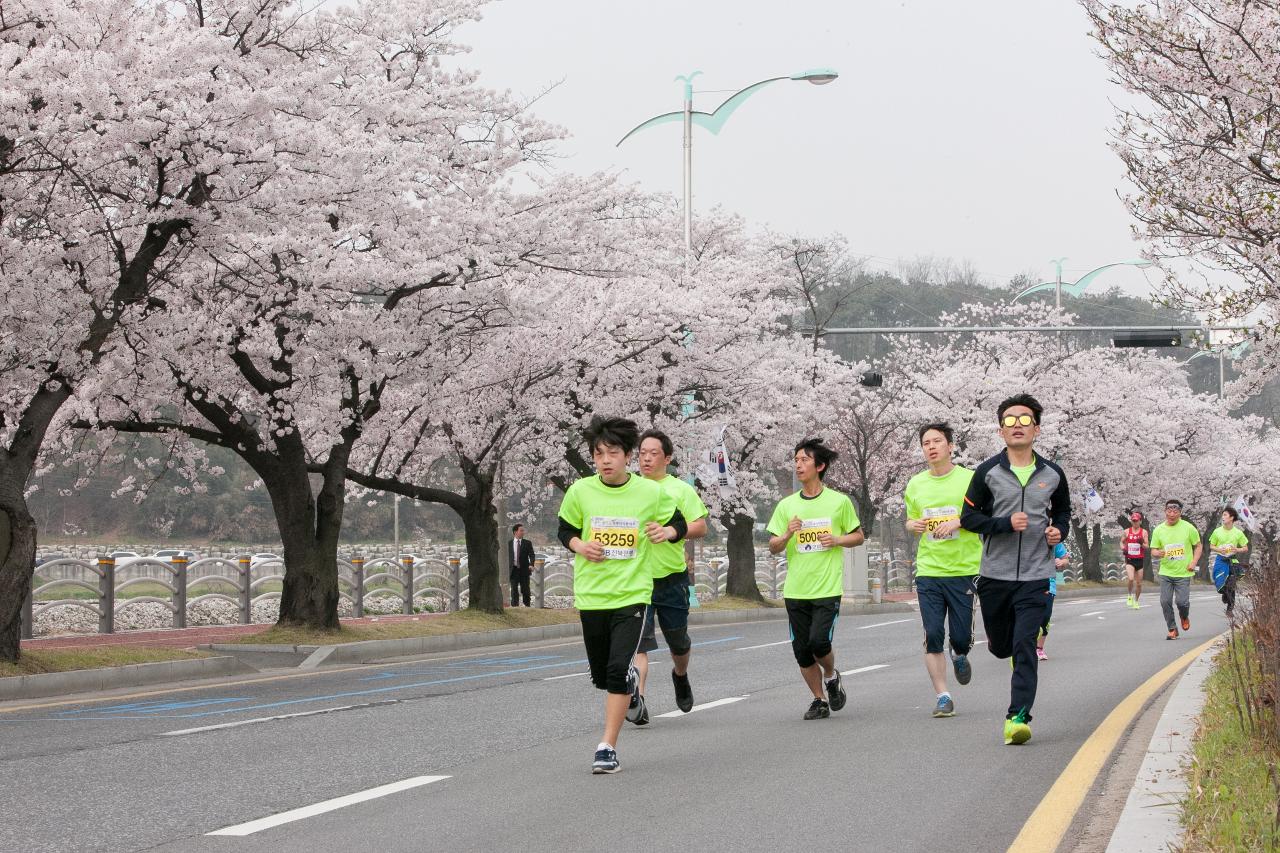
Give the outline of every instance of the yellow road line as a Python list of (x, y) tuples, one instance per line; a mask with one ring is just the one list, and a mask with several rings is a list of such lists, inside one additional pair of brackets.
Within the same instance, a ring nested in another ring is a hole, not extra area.
[[(8, 707), (0, 707), (0, 714), (7, 714), (58, 707), (81, 705), (146, 698), (174, 693), (219, 689), (284, 680), (335, 674), (372, 667), (389, 668), (404, 666), (420, 665), (424, 663), (464, 659), (492, 655), (494, 647), (482, 647), (470, 653), (437, 657), (424, 657), (413, 660), (388, 663), (359, 664), (341, 667), (330, 667), (304, 672), (252, 678), (175, 688), (159, 688), (147, 691), (90, 698), (62, 700)], [(574, 644), (581, 641), (567, 641), (535, 646), (540, 649)], [(526, 643), (539, 643), (533, 640)]]
[(1215, 637), (1183, 655), (1159, 671), (1126, 697), (1099, 725), (1080, 748), (1031, 815), (1010, 847), (1008, 853), (1044, 853), (1056, 850), (1097, 778), (1122, 736), (1152, 697), (1158, 693), (1168, 682), (1221, 638)]

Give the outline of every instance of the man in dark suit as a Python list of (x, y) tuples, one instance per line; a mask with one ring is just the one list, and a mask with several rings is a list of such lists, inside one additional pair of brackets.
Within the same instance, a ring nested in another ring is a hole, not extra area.
[(522, 596), (524, 606), (530, 607), (530, 580), (535, 558), (534, 548), (531, 542), (524, 538), (524, 526), (516, 523), (513, 527), (513, 536), (508, 546), (508, 556), (510, 560), (510, 583), (511, 607), (517, 607)]

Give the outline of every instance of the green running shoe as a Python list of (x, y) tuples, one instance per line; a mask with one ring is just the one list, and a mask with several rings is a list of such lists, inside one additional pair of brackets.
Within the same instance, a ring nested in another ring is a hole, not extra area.
[(1018, 745), (1026, 743), (1031, 737), (1031, 730), (1023, 714), (1019, 713), (1012, 718), (1006, 720), (1004, 724), (1004, 745)]

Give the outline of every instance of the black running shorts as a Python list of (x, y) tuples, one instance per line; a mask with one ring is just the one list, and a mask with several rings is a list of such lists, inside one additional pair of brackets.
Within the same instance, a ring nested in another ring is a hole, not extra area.
[(627, 674), (639, 644), (646, 616), (647, 605), (635, 604), (613, 609), (580, 611), (580, 618), (592, 682), (598, 689), (617, 694), (627, 694)]
[(806, 668), (815, 664), (817, 658), (823, 657), (831, 652), (835, 624), (838, 617), (841, 598), (837, 596), (829, 598), (809, 599), (784, 599), (787, 611), (794, 655), (800, 667)]

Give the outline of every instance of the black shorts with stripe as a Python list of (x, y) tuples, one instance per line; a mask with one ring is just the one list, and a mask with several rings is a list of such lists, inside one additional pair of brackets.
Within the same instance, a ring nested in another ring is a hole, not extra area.
[(648, 609), (647, 604), (634, 604), (614, 609), (580, 611), (580, 618), (592, 682), (598, 689), (617, 694), (628, 694), (627, 674), (638, 648)]

